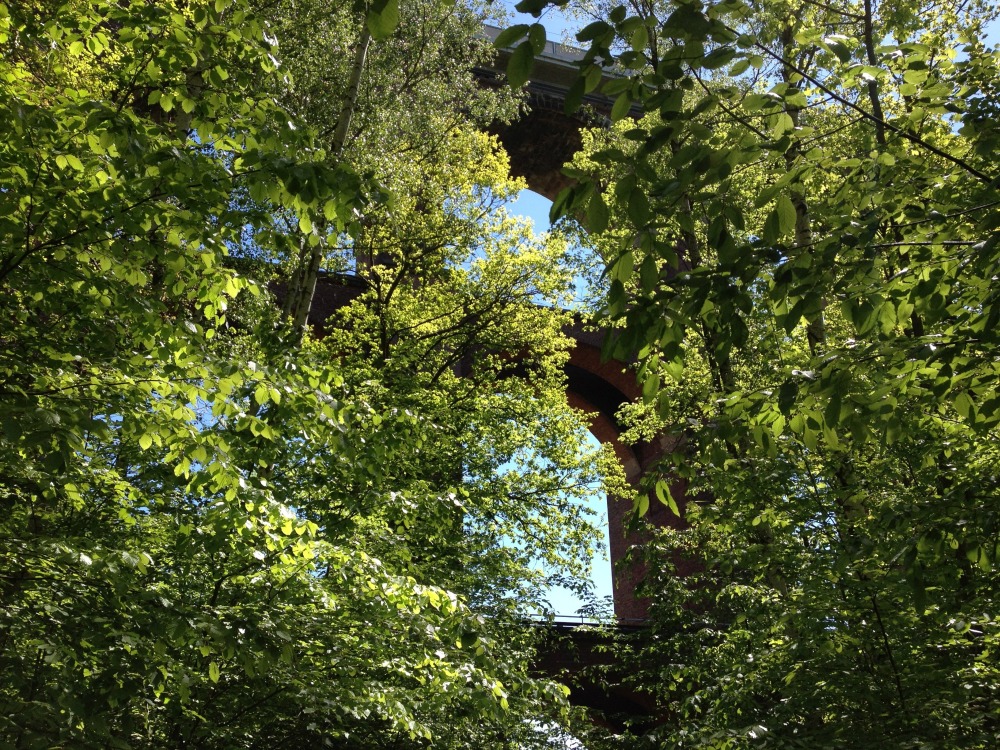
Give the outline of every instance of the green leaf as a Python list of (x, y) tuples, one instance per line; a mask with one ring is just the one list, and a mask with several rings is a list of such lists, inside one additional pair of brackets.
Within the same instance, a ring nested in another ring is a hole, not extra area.
[(747, 71), (750, 66), (750, 61), (744, 58), (733, 64), (729, 71), (730, 75), (735, 77), (740, 75)]
[(655, 492), (658, 499), (662, 504), (666, 505), (675, 516), (680, 517), (681, 513), (678, 505), (674, 497), (669, 484), (665, 479), (660, 479), (656, 481)]
[(373, 38), (377, 40), (388, 38), (395, 30), (399, 23), (399, 0), (380, 0), (374, 4), (367, 17), (367, 26)]
[(603, 69), (597, 65), (593, 64), (584, 69), (584, 79), (585, 85), (584, 87), (585, 93), (589, 93), (597, 89), (603, 79), (604, 73)]
[(824, 423), (829, 428), (834, 428), (840, 424), (840, 417), (842, 409), (842, 399), (839, 393), (834, 393), (829, 398), (824, 414)]
[(703, 39), (709, 26), (709, 22), (706, 16), (694, 4), (683, 4), (671, 13), (663, 24), (662, 32), (667, 35), (682, 38)]
[(655, 257), (651, 255), (646, 255), (643, 260), (640, 266), (640, 286), (644, 293), (652, 292), (656, 287), (661, 279)]
[(515, 10), (521, 13), (527, 13), (537, 17), (548, 4), (549, 0), (522, 0), (515, 5)]
[(630, 192), (627, 205), (627, 212), (630, 218), (636, 227), (643, 227), (653, 220), (653, 215), (648, 198), (644, 190), (639, 187), (637, 187)]
[(651, 373), (647, 373), (642, 382), (642, 393), (644, 401), (651, 403), (656, 400), (660, 390), (661, 384), (661, 377), (658, 371)]
[(534, 65), (534, 52), (530, 42), (525, 41), (517, 46), (511, 56), (507, 68), (507, 76), (510, 86), (514, 88), (519, 88), (525, 84), (529, 79)]
[(549, 213), (549, 221), (553, 224), (563, 217), (569, 214), (575, 208), (576, 191), (574, 186), (570, 185), (561, 190), (552, 203)]
[(515, 42), (523, 38), (528, 32), (529, 28), (529, 24), (518, 24), (509, 27), (500, 32), (494, 42), (494, 46), (499, 49), (509, 48)]
[(221, 675), (219, 666), (216, 661), (212, 661), (209, 665), (208, 675), (210, 680), (214, 683), (218, 683)]
[(776, 207), (768, 215), (765, 221), (762, 234), (764, 242), (768, 244), (776, 244), (782, 235), (780, 223), (780, 216)]
[(834, 52), (834, 53), (842, 63), (846, 63), (850, 61), (852, 55), (850, 50), (846, 45), (841, 42), (834, 42), (829, 45), (830, 50)]
[(257, 404), (260, 406), (266, 405), (270, 398), (270, 390), (266, 384), (262, 382), (257, 384), (254, 393), (254, 398)]
[(545, 51), (546, 43), (546, 29), (540, 24), (536, 23), (531, 25), (528, 32), (528, 39), (535, 55), (540, 55)]
[(707, 69), (712, 70), (720, 68), (729, 63), (737, 54), (736, 50), (730, 47), (721, 47), (714, 50), (704, 58), (702, 65)]
[[(779, 389), (778, 405), (781, 412), (786, 415), (790, 415), (799, 391), (799, 384), (794, 380), (786, 380)], [(797, 428), (795, 431), (800, 432)]]
[(637, 52), (641, 52), (645, 51), (649, 44), (649, 33), (647, 27), (641, 24), (636, 28), (631, 37), (630, 42), (630, 46)]
[(595, 21), (586, 26), (576, 34), (576, 39), (581, 42), (591, 41), (605, 36), (613, 32), (613, 28), (607, 23), (603, 21)]
[(618, 96), (612, 107), (611, 114), (611, 118), (612, 122), (616, 122), (624, 118), (628, 114), (633, 102), (630, 90), (622, 93)]
[(776, 211), (778, 219), (778, 227), (779, 235), (783, 236), (794, 232), (796, 223), (796, 210), (792, 201), (786, 194), (780, 194), (776, 202)]
[(620, 281), (623, 285), (627, 285), (631, 279), (634, 271), (634, 253), (630, 251), (622, 254), (614, 263), (611, 270), (611, 278)]
[(609, 221), (609, 211), (603, 197), (599, 192), (595, 191), (591, 197), (587, 209), (587, 227), (589, 231), (595, 234), (599, 234), (603, 232), (607, 229)]
[(967, 391), (960, 391), (954, 398), (953, 403), (955, 409), (962, 418), (968, 420), (974, 420), (976, 411), (974, 403)]
[(586, 82), (582, 77), (576, 77), (567, 92), (564, 101), (564, 114), (571, 115), (579, 109), (583, 102)]
[(679, 112), (683, 106), (685, 91), (681, 88), (671, 88), (666, 90), (659, 104), (660, 112), (666, 117)]

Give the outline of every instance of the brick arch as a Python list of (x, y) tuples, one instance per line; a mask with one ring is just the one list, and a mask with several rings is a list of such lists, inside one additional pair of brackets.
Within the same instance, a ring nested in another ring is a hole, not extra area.
[(490, 128), (490, 132), (497, 136), (510, 159), (510, 169), (512, 176), (525, 178), (529, 189), (553, 201), (562, 189), (572, 184), (572, 180), (563, 173), (562, 168), (582, 147), (581, 122), (560, 112), (539, 108), (529, 101), (529, 111), (517, 120), (509, 124)]
[(591, 414), (591, 431), (600, 442), (610, 444), (618, 457), (630, 482), (637, 482), (641, 475), (643, 467), (634, 448), (621, 441), (622, 426), (618, 419), (618, 411), (625, 403), (634, 401), (638, 396), (634, 374), (628, 371), (624, 364), (616, 361), (602, 361), (599, 348), (578, 338), (570, 332), (576, 343), (564, 368), (567, 379), (567, 399), (570, 405)]
[[(590, 415), (589, 429), (597, 440), (612, 447), (624, 470), (627, 481), (638, 489), (643, 477), (661, 462), (662, 458), (676, 448), (678, 440), (662, 434), (648, 442), (627, 445), (621, 438), (623, 427), (618, 420), (618, 411), (623, 404), (641, 400), (641, 391), (634, 372), (625, 362), (602, 358), (601, 345), (606, 332), (587, 328), (577, 323), (564, 330), (576, 343), (565, 366), (568, 404)], [(622, 622), (645, 620), (648, 614), (648, 602), (636, 596), (636, 587), (645, 574), (644, 566), (636, 563), (622, 564), (630, 548), (643, 543), (647, 537), (629, 528), (628, 522), (632, 509), (631, 502), (619, 498), (607, 497), (608, 527), (615, 615)], [(657, 525), (680, 527), (683, 522), (652, 496), (646, 519)], [(686, 487), (682, 481), (676, 479), (672, 488), (676, 497), (683, 497)]]

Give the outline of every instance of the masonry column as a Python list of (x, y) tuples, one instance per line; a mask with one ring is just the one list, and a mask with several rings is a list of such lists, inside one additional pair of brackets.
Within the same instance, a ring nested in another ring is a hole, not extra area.
[[(637, 401), (642, 395), (633, 371), (620, 361), (602, 361), (600, 345), (606, 332), (589, 330), (579, 322), (565, 331), (577, 342), (566, 367), (568, 398), (570, 405), (592, 414), (590, 430), (600, 442), (611, 445), (623, 467), (629, 483), (638, 489), (643, 477), (659, 464), (663, 456), (675, 450), (675, 439), (664, 436), (633, 446), (625, 445), (620, 438), (622, 430), (615, 416), (624, 403)], [(609, 542), (612, 571), (615, 616), (622, 622), (645, 620), (648, 616), (649, 602), (636, 596), (636, 588), (646, 574), (646, 566), (639, 561), (625, 563), (630, 548), (648, 543), (650, 536), (629, 530), (628, 522), (632, 512), (632, 502), (620, 498), (608, 497)], [(656, 525), (682, 528), (684, 520), (676, 516), (652, 494), (646, 520)], [(686, 486), (678, 480), (672, 487), (676, 497), (683, 498)], [(683, 500), (678, 504), (683, 511)]]

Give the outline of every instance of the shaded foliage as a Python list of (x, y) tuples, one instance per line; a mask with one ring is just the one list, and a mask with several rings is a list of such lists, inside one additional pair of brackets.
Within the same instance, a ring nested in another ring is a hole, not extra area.
[[(621, 328), (608, 350), (637, 358), (647, 404), (628, 413), (637, 437), (665, 430), (683, 437), (685, 447), (665, 465), (656, 492), (669, 503), (669, 473), (690, 481), (684, 532), (660, 530), (648, 548), (655, 639), (635, 652), (636, 684), (664, 702), (664, 723), (649, 742), (677, 747), (995, 747), (997, 740), (996, 605), (998, 538), (996, 458), (997, 390), (994, 277), (999, 220), (994, 148), (997, 52), (984, 46), (981, 33), (997, 12), (988, 4), (756, 3), (728, 1), (589, 5), (594, 21), (577, 36), (591, 45), (576, 85), (579, 94), (599, 84), (592, 67), (613, 62), (622, 74), (604, 90), (618, 98), (613, 132), (596, 134), (570, 171), (580, 182), (556, 200), (553, 215), (584, 213), (602, 248), (610, 287), (605, 314)], [(700, 560), (701, 572), (679, 579), (673, 574), (677, 555)], [(642, 104), (646, 116), (634, 123), (624, 116), (633, 100)], [(547, 3), (528, 0), (519, 8), (538, 13)]]

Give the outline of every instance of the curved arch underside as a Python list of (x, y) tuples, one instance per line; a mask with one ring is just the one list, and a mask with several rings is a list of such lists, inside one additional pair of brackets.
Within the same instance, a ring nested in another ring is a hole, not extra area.
[[(512, 175), (526, 179), (529, 189), (552, 200), (573, 181), (561, 172), (563, 167), (582, 146), (581, 130), (586, 127), (607, 127), (614, 99), (601, 93), (602, 85), (616, 77), (606, 72), (599, 86), (582, 98), (583, 106), (572, 114), (565, 114), (565, 102), (568, 91), (577, 79), (580, 61), (584, 59), (585, 50), (549, 41), (541, 54), (536, 55), (530, 80), (524, 87), (527, 112), (510, 124), (495, 123), (490, 129), (499, 139), (510, 156)], [(513, 49), (499, 49), (491, 66), (478, 68), (473, 71), (483, 86), (493, 87), (505, 85), (504, 74)], [(483, 30), (487, 38), (495, 40), (501, 29), (487, 25)], [(628, 114), (633, 117), (641, 116), (642, 108), (634, 105)]]

